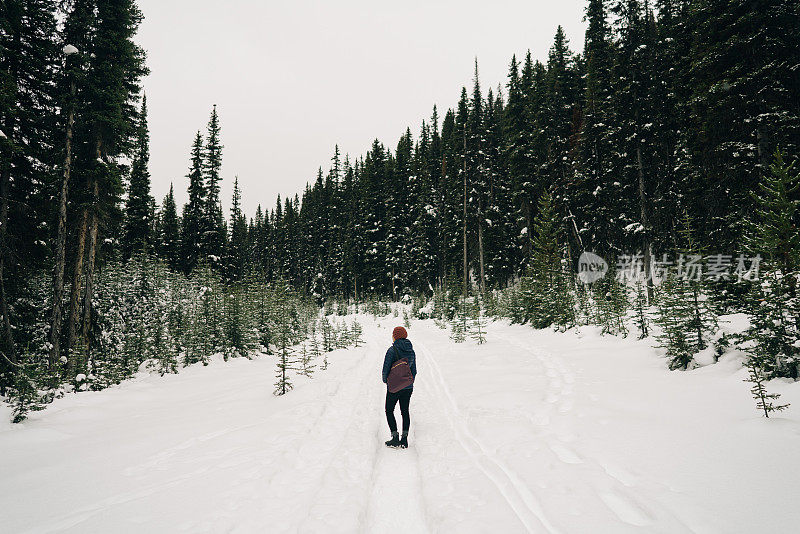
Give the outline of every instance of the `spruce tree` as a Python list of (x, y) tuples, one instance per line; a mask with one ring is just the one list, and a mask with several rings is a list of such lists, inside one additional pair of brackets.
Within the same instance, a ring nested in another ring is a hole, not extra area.
[(694, 354), (708, 346), (712, 335), (717, 327), (717, 319), (709, 305), (703, 275), (702, 249), (694, 236), (691, 220), (687, 213), (683, 219), (680, 231), (682, 246), (676, 265), (670, 270), (659, 288), (658, 307), (659, 313), (656, 322), (663, 331), (657, 338), (666, 351), (671, 369), (689, 369), (692, 365)]
[(527, 272), (521, 283), (522, 298), (525, 311), (525, 320), (535, 328), (544, 328), (555, 324), (564, 327), (571, 326), (574, 322), (574, 303), (562, 264), (562, 246), (559, 241), (560, 231), (554, 209), (552, 195), (546, 190), (539, 201), (537, 214), (533, 222), (532, 255)]
[(280, 307), (278, 317), (277, 354), (278, 360), (277, 364), (275, 389), (274, 394), (279, 396), (285, 394), (293, 388), (293, 384), (291, 378), (291, 373), (298, 370), (297, 364), (292, 346), (290, 330), (291, 328), (291, 318), (286, 307)]
[(190, 167), (187, 176), (189, 180), (188, 191), (188, 203), (184, 205), (181, 221), (181, 268), (185, 274), (189, 274), (197, 265), (200, 258), (202, 243), (204, 219), (206, 200), (206, 190), (203, 179), (203, 138), (198, 130), (192, 145)]
[(451, 320), (451, 329), (450, 338), (456, 343), (463, 343), (468, 333), (469, 314), (467, 308), (467, 304), (466, 299), (462, 296), (459, 300), (458, 308)]
[(151, 236), (154, 201), (150, 193), (150, 174), (148, 169), (149, 159), (149, 134), (147, 120), (147, 101), (144, 95), (138, 119), (134, 153), (130, 171), (125, 209), (125, 224), (122, 242), (123, 255), (127, 258), (137, 251), (149, 252), (152, 244)]
[(178, 218), (174, 195), (173, 186), (171, 183), (169, 192), (163, 201), (159, 219), (158, 251), (161, 257), (165, 259), (170, 267), (175, 270), (180, 269), (180, 222)]
[(202, 222), (202, 248), (205, 260), (209, 261), (216, 267), (220, 267), (225, 243), (225, 224), (221, 204), (220, 194), (222, 155), (222, 146), (220, 138), (221, 129), (217, 112), (214, 104), (207, 128), (206, 142), (203, 153), (203, 175), (206, 195), (204, 205), (205, 210)]
[(627, 289), (624, 283), (619, 280), (614, 272), (609, 272), (606, 277), (592, 284), (591, 290), (594, 307), (594, 323), (600, 326), (602, 334), (620, 335), (625, 336), (628, 332), (625, 320), (629, 305)]
[(302, 346), (302, 351), (300, 359), (300, 363), (299, 374), (308, 377), (312, 377), (315, 367), (317, 366), (312, 363), (313, 357), (311, 353), (305, 343)]
[(750, 192), (757, 177), (767, 175), (772, 154), (778, 146), (791, 155), (797, 155), (800, 148), (800, 86), (797, 82), (798, 40), (786, 36), (795, 36), (800, 25), (800, 14), (795, 0), (768, 0), (755, 5), (746, 1), (707, 0), (693, 3), (689, 16), (693, 22), (695, 34), (703, 38), (694, 40), (690, 58), (691, 72), (687, 85), (692, 89), (692, 146), (693, 164), (702, 170), (698, 202), (703, 208), (697, 210), (699, 233), (710, 246), (733, 250), (745, 232), (744, 224), (755, 206)]
[(227, 275), (230, 280), (238, 281), (244, 277), (248, 260), (247, 223), (241, 208), (241, 191), (238, 184), (238, 177), (236, 177), (234, 183), (234, 188), (230, 215), (231, 227), (230, 237), (228, 243), (226, 258), (226, 264)]
[(363, 328), (356, 318), (354, 318), (351, 327), (351, 337), (353, 344), (356, 348), (364, 344), (363, 335)]
[(800, 231), (797, 224), (798, 202), (795, 195), (800, 187), (800, 172), (795, 170), (795, 162), (789, 164), (785, 162), (781, 151), (776, 151), (769, 173), (759, 185), (760, 191), (753, 194), (755, 209), (747, 224), (747, 247), (753, 258), (763, 258), (764, 263), (761, 267), (762, 279), (752, 283), (748, 300), (748, 310), (751, 320), (751, 326), (744, 336), (753, 346), (751, 352), (758, 355), (758, 361), (763, 363), (768, 378), (779, 376), (797, 378), (800, 373), (800, 300), (797, 289), (797, 278), (800, 267)]
[(634, 319), (640, 333), (639, 339), (643, 339), (649, 336), (649, 330), (650, 318), (648, 314), (648, 309), (649, 301), (643, 281), (637, 281), (635, 285), (635, 296), (633, 304), (634, 308)]
[(486, 332), (487, 324), (482, 302), (476, 301), (472, 307), (469, 325), (469, 334), (479, 345), (486, 343)]
[[(124, 168), (119, 158), (132, 156), (133, 144), (138, 125), (136, 108), (131, 104), (138, 99), (140, 79), (147, 74), (144, 52), (133, 40), (143, 16), (133, 0), (97, 0), (92, 11), (91, 39), (89, 49), (82, 52), (89, 55), (89, 64), (78, 91), (85, 96), (86, 106), (77, 112), (76, 121), (76, 170), (80, 169), (85, 179), (79, 191), (80, 205), (80, 220), (77, 231), (78, 239), (70, 299), (69, 332), (68, 347), (75, 343), (79, 318), (78, 303), (82, 281), (84, 285), (80, 335), (87, 355), (91, 355), (93, 348), (90, 338), (93, 333), (93, 301), (100, 244), (106, 243), (100, 232), (114, 234), (118, 231), (113, 224), (121, 220), (118, 209), (122, 192), (122, 176)], [(69, 372), (84, 370), (87, 362), (85, 357), (68, 358)]]
[(44, 245), (54, 233), (49, 226), (58, 219), (58, 238), (55, 244), (51, 329), (49, 362), (53, 367), (58, 359), (61, 323), (66, 225), (66, 186), (69, 182), (68, 164), (59, 169), (61, 196), (57, 218), (53, 212), (50, 183), (56, 167), (67, 159), (60, 151), (65, 146), (67, 125), (56, 123), (55, 105), (70, 108), (70, 97), (59, 101), (54, 78), (65, 79), (76, 59), (62, 53), (56, 35), (58, 2), (50, 0), (5, 1), (0, 7), (0, 349), (5, 357), (0, 356), (0, 395), (15, 383), (14, 375), (20, 372), (19, 364), (27, 365), (26, 358), (38, 359), (39, 352), (49, 352), (24, 334), (26, 328), (43, 310), (30, 310), (24, 305), (31, 296), (27, 290), (40, 266), (44, 264), (47, 251)]
[(589, 0), (586, 15), (588, 26), (585, 36), (584, 57), (586, 69), (582, 108), (582, 121), (580, 134), (579, 155), (576, 167), (576, 183), (570, 204), (570, 219), (578, 229), (578, 244), (582, 250), (592, 250), (601, 255), (611, 250), (617, 237), (609, 227), (613, 220), (612, 209), (618, 200), (613, 192), (613, 182), (610, 178), (611, 157), (614, 150), (611, 140), (615, 128), (610, 99), (611, 85), (610, 80), (614, 49), (607, 19), (607, 0)]
[(768, 393), (765, 383), (767, 379), (764, 370), (767, 367), (765, 359), (769, 355), (756, 353), (752, 355), (748, 359), (745, 364), (748, 370), (748, 378), (743, 381), (753, 384), (750, 391), (756, 403), (756, 408), (764, 413), (764, 418), (769, 418), (769, 414), (773, 412), (779, 412), (789, 407), (789, 404), (776, 404), (773, 402), (780, 398), (780, 394)]

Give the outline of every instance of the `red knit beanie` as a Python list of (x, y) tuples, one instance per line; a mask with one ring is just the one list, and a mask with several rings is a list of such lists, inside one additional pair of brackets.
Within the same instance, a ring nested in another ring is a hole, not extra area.
[(393, 329), (393, 333), (392, 334), (394, 339), (402, 339), (407, 338), (407, 332), (405, 328), (401, 326), (398, 326)]

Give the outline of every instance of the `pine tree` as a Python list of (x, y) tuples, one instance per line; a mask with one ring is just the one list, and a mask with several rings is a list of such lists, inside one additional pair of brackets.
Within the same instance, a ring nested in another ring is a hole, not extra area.
[(351, 331), (344, 322), (340, 323), (337, 323), (334, 331), (339, 333), (335, 335), (336, 339), (336, 348), (342, 349), (347, 348), (351, 345), (352, 341), (351, 336)]
[(629, 303), (626, 287), (623, 283), (619, 281), (614, 273), (610, 272), (605, 278), (594, 283), (591, 288), (594, 305), (595, 316), (594, 323), (600, 326), (602, 334), (620, 335), (625, 336), (628, 330), (625, 321)]
[(123, 257), (129, 258), (133, 253), (142, 251), (149, 252), (152, 244), (151, 233), (154, 215), (153, 210), (154, 200), (150, 193), (150, 174), (148, 169), (149, 159), (149, 134), (147, 120), (147, 101), (144, 95), (138, 118), (134, 155), (131, 167), (125, 210), (125, 224), (122, 242)]
[(170, 183), (170, 189), (162, 204), (159, 220), (159, 241), (158, 250), (161, 257), (165, 259), (170, 267), (175, 270), (180, 269), (180, 222), (178, 218), (174, 196), (173, 185)]
[[(532, 123), (531, 110), (528, 104), (528, 88), (524, 85), (528, 80), (523, 81), (520, 76), (520, 68), (516, 56), (513, 56), (510, 64), (507, 84), (508, 94), (507, 103), (503, 113), (503, 157), (507, 167), (515, 218), (515, 231), (513, 240), (517, 253), (518, 260), (514, 265), (516, 271), (522, 258), (530, 256), (529, 235), (534, 210), (533, 201), (539, 195), (534, 195), (533, 190), (536, 184), (536, 174), (534, 152), (531, 147), (533, 138), (531, 130)], [(527, 65), (532, 69), (528, 55)]]
[(702, 275), (702, 251), (693, 235), (690, 218), (685, 214), (679, 234), (684, 245), (674, 269), (670, 269), (659, 289), (658, 307), (659, 313), (656, 322), (663, 331), (657, 338), (667, 354), (671, 369), (688, 369), (692, 364), (694, 354), (708, 346), (711, 336), (717, 327), (717, 320), (707, 301)]
[(220, 137), (221, 129), (217, 112), (214, 104), (207, 128), (206, 142), (203, 154), (203, 174), (206, 196), (204, 205), (205, 209), (203, 220), (202, 248), (205, 259), (215, 266), (219, 268), (225, 243), (225, 224), (221, 205), (220, 194), (222, 155), (222, 147)]
[(206, 199), (206, 190), (203, 179), (203, 138), (198, 130), (191, 149), (191, 163), (187, 176), (189, 180), (188, 191), (188, 203), (184, 205), (181, 221), (181, 267), (185, 274), (189, 274), (196, 267), (199, 260), (203, 234)]
[(36, 377), (36, 368), (32, 365), (17, 368), (17, 372), (14, 376), (14, 381), (9, 393), (8, 398), (11, 402), (13, 407), (11, 419), (13, 423), (19, 423), (25, 420), (29, 412), (41, 410), (46, 406), (46, 402), (43, 398), (39, 390), (38, 381)]
[(796, 193), (800, 187), (800, 172), (794, 170), (795, 163), (786, 164), (780, 151), (776, 151), (770, 171), (760, 185), (760, 192), (753, 194), (756, 208), (747, 225), (747, 248), (755, 258), (764, 258), (763, 280), (752, 284), (748, 300), (748, 310), (751, 320), (751, 327), (744, 335), (754, 346), (753, 351), (761, 355), (757, 360), (765, 365), (764, 370), (769, 378), (777, 376), (797, 378), (800, 373), (800, 302), (797, 289), (797, 278), (800, 265), (800, 231), (797, 224), (798, 203)]
[[(0, 357), (0, 395), (14, 387), (20, 364), (28, 365), (27, 358), (38, 358), (39, 348), (24, 336), (25, 326), (46, 310), (26, 310), (27, 288), (45, 260), (46, 248), (42, 245), (56, 232), (50, 232), (51, 221), (58, 220), (57, 237), (54, 244), (53, 287), (49, 365), (54, 367), (59, 358), (66, 231), (66, 207), (69, 176), (68, 164), (61, 168), (55, 167), (68, 159), (62, 154), (67, 126), (56, 122), (55, 106), (60, 103), (63, 117), (70, 117), (70, 98), (58, 99), (54, 77), (67, 78), (75, 59), (66, 54), (63, 67), (56, 35), (58, 2), (51, 0), (5, 1), (0, 9), (0, 349), (5, 357)], [(59, 170), (61, 194), (57, 213), (51, 207), (55, 186), (51, 191), (50, 182)]]
[(451, 319), (451, 329), (450, 338), (456, 343), (463, 343), (468, 333), (468, 323), (469, 317), (466, 300), (462, 297), (459, 302), (458, 310)]
[(689, 60), (691, 69), (687, 86), (692, 89), (691, 99), (693, 112), (691, 148), (694, 166), (701, 169), (698, 196), (693, 200), (703, 208), (696, 211), (699, 233), (707, 244), (733, 251), (745, 231), (743, 225), (756, 205), (750, 194), (755, 178), (768, 174), (771, 155), (778, 146), (791, 155), (797, 155), (800, 148), (800, 86), (797, 82), (798, 48), (797, 40), (783, 38), (797, 33), (800, 17), (795, 0), (767, 0), (755, 6), (745, 1), (709, 0), (693, 4), (689, 14), (695, 35), (704, 36), (694, 41)]
[(322, 353), (320, 349), (319, 340), (317, 333), (317, 324), (316, 320), (311, 322), (310, 327), (309, 340), (310, 338), (310, 353), (313, 358), (318, 358)]
[(634, 312), (634, 319), (640, 333), (639, 340), (648, 337), (650, 320), (647, 309), (649, 305), (649, 301), (644, 284), (640, 281), (637, 281), (635, 285)]
[(580, 133), (579, 154), (576, 170), (576, 185), (571, 196), (569, 217), (577, 229), (576, 241), (582, 250), (592, 250), (601, 255), (610, 251), (618, 237), (610, 227), (614, 218), (612, 211), (618, 201), (613, 192), (614, 180), (610, 180), (611, 160), (614, 149), (611, 139), (616, 127), (613, 120), (610, 97), (611, 84), (610, 80), (614, 50), (609, 26), (607, 20), (607, 0), (589, 0), (586, 15), (588, 26), (585, 37), (584, 56), (586, 73), (582, 107), (582, 121)]
[[(89, 64), (79, 90), (85, 97), (86, 105), (76, 116), (76, 166), (85, 177), (78, 197), (81, 201), (76, 259), (70, 298), (69, 331), (68, 348), (75, 343), (79, 318), (78, 304), (82, 280), (84, 284), (80, 337), (89, 357), (93, 349), (90, 340), (93, 328), (93, 303), (96, 270), (101, 231), (109, 231), (109, 224), (100, 225), (100, 221), (120, 221), (118, 208), (122, 191), (122, 176), (124, 167), (119, 160), (124, 156), (130, 156), (138, 124), (136, 110), (132, 103), (138, 99), (140, 79), (149, 72), (144, 63), (145, 52), (134, 42), (134, 36), (142, 19), (142, 14), (132, 0), (98, 0), (92, 12), (90, 48), (83, 52), (89, 55)], [(86, 367), (86, 359), (79, 356), (68, 360), (69, 374)]]
[(320, 323), (320, 327), (322, 338), (322, 348), (325, 353), (335, 350), (335, 335), (333, 327), (327, 317), (323, 317)]
[(230, 212), (231, 231), (227, 249), (227, 275), (229, 279), (237, 281), (242, 279), (245, 274), (248, 257), (247, 228), (247, 224), (246, 219), (242, 212), (241, 205), (241, 193), (238, 183), (238, 177), (235, 177), (231, 213)]
[(316, 365), (312, 364), (312, 355), (308, 350), (305, 342), (302, 347), (302, 352), (300, 360), (300, 365), (299, 374), (308, 377), (312, 377)]
[(769, 418), (769, 414), (773, 412), (779, 412), (789, 407), (789, 404), (774, 404), (773, 402), (780, 398), (780, 394), (768, 393), (765, 384), (766, 378), (764, 372), (765, 366), (764, 355), (753, 355), (744, 363), (748, 370), (748, 378), (743, 381), (752, 383), (751, 394), (756, 402), (756, 408), (764, 413), (764, 417)]
[(535, 328), (544, 328), (555, 324), (564, 327), (572, 326), (575, 320), (574, 303), (562, 264), (562, 247), (559, 242), (559, 230), (553, 204), (552, 195), (546, 190), (539, 201), (537, 214), (533, 222), (532, 255), (526, 276), (522, 280), (520, 287), (525, 310), (525, 320)]
[(477, 301), (472, 307), (472, 311), (468, 328), (470, 336), (480, 345), (486, 343), (486, 332), (487, 324), (482, 304)]
[(279, 396), (288, 393), (293, 387), (290, 374), (298, 370), (294, 355), (294, 351), (291, 345), (289, 330), (290, 326), (288, 315), (283, 311), (280, 315), (280, 324), (278, 330), (278, 338), (277, 351), (278, 359), (274, 394)]
[(360, 323), (354, 317), (351, 327), (351, 337), (353, 344), (356, 348), (360, 346), (364, 343), (363, 338), (363, 329)]

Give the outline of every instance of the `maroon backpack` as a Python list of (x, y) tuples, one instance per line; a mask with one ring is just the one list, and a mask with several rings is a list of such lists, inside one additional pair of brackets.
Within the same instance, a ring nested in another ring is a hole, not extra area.
[[(388, 392), (395, 393), (413, 384), (414, 378), (407, 360), (406, 358), (400, 358), (393, 363), (387, 378), (387, 382)], [(395, 352), (397, 355), (397, 350), (395, 347)]]

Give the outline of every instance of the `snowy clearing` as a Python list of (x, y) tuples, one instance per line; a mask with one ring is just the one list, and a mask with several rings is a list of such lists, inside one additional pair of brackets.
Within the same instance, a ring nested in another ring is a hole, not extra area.
[(770, 420), (760, 418), (742, 380), (746, 375), (734, 357), (690, 372), (670, 372), (648, 342), (599, 336), (589, 328), (563, 334), (498, 323), (490, 324), (487, 345), (455, 344), (430, 321), (414, 321), (408, 335), (415, 347), (419, 373), (411, 401), (412, 424), (409, 450), (388, 450), (380, 368), (396, 318), (372, 319), (362, 315), (366, 346), (329, 353), (330, 369), (295, 381), (295, 389), (284, 397), (273, 397), (274, 361), (271, 357), (198, 365), (164, 377), (145, 375), (109, 390), (68, 396), (19, 426), (8, 424), (7, 406), (0, 415), (0, 505), (5, 533), (81, 532), (497, 532), (592, 533), (619, 532), (792, 532), (800, 520), (796, 499), (800, 492), (800, 387), (774, 380), (769, 386), (794, 406)]

